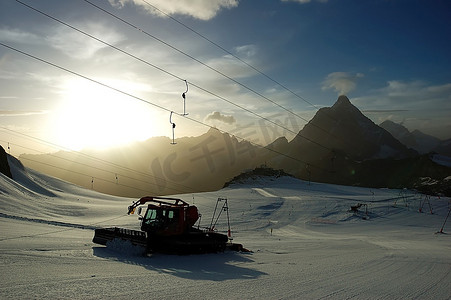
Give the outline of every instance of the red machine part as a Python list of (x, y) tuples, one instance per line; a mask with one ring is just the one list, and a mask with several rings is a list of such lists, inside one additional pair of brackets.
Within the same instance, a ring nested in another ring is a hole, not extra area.
[[(148, 202), (152, 202), (156, 203), (160, 205), (171, 205), (183, 207), (189, 207), (188, 203), (180, 199), (176, 198), (160, 197), (147, 196), (141, 198), (133, 203), (132, 205), (128, 207), (128, 214), (133, 214), (137, 206), (143, 205)], [(173, 203), (172, 203), (168, 201), (173, 201)]]
[(199, 217), (199, 215), (198, 210), (196, 206), (189, 206), (186, 210), (186, 218), (187, 226), (192, 227), (197, 221)]

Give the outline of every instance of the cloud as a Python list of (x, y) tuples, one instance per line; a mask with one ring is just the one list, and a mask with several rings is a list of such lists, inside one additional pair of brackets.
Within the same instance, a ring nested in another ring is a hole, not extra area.
[(418, 129), (426, 133), (431, 134), (443, 139), (450, 138), (449, 129), (451, 125), (451, 120), (449, 117), (451, 110), (451, 83), (446, 83), (438, 85), (432, 85), (424, 81), (416, 80), (412, 81), (389, 80), (384, 87), (371, 91), (365, 96), (353, 98), (353, 103), (364, 112), (368, 114), (377, 124), (389, 119), (399, 123), (404, 122), (406, 127), (410, 130)]
[(357, 80), (365, 76), (361, 73), (352, 74), (345, 72), (334, 72), (329, 74), (323, 82), (322, 90), (326, 90), (331, 89), (335, 90), (339, 95), (345, 95), (347, 94), (356, 88)]
[(0, 110), (0, 117), (11, 116), (9, 117), (16, 116), (24, 116), (35, 115), (46, 114), (49, 112), (47, 111), (24, 111), (6, 110)]
[[(65, 26), (59, 26), (54, 31), (47, 39), (47, 40), (52, 47), (61, 51), (72, 58), (81, 59), (86, 59), (90, 58), (101, 49), (108, 47), (108, 46)], [(123, 37), (110, 27), (99, 23), (90, 22), (92, 23), (77, 24), (73, 26), (104, 41), (110, 44), (115, 44), (125, 39)]]
[(258, 49), (257, 46), (250, 44), (248, 45), (244, 45), (235, 47), (234, 49), (237, 54), (240, 58), (250, 58), (254, 57), (257, 53)]
[[(256, 71), (250, 68), (238, 60), (229, 55), (223, 55), (225, 56), (210, 59), (210, 60), (206, 61), (206, 64), (218, 71), (227, 75), (235, 79), (244, 78), (248, 78), (256, 75)], [(251, 64), (255, 61), (245, 58), (243, 60), (250, 64)], [(204, 79), (205, 76), (202, 73), (201, 75)]]
[(376, 91), (386, 103), (390, 104), (393, 107), (405, 106), (406, 105), (413, 106), (434, 105), (427, 108), (429, 109), (451, 109), (451, 83), (448, 83), (440, 85), (430, 85), (423, 81), (411, 81), (409, 82), (396, 80), (392, 80), (387, 82), (386, 86)]
[(238, 6), (238, 0), (109, 0), (110, 4), (116, 8), (121, 8), (130, 3), (139, 6), (149, 13), (163, 17), (167, 14), (172, 15), (178, 14), (183, 15), (187, 15), (197, 19), (205, 20), (209, 20), (213, 18), (223, 9), (230, 9)]
[(447, 83), (439, 85), (431, 85), (423, 81), (406, 81), (393, 80), (387, 81), (386, 86), (372, 91), (369, 95), (353, 98), (354, 102), (367, 111), (376, 110), (383, 111), (390, 107), (389, 111), (403, 110), (416, 111), (447, 111), (451, 110), (451, 83)]
[(219, 112), (216, 111), (211, 113), (205, 118), (205, 121), (219, 121), (230, 125), (235, 123), (236, 121), (236, 120), (233, 116), (229, 115), (224, 115)]
[(363, 110), (360, 112), (365, 113), (385, 113), (383, 114), (390, 113), (406, 112), (409, 110), (401, 109), (392, 109), (394, 110), (386, 109), (374, 109), (372, 110)]
[(1, 41), (10, 42), (25, 43), (29, 44), (36, 43), (40, 43), (40, 38), (37, 36), (31, 33), (17, 29), (1, 28), (0, 29), (0, 39)]

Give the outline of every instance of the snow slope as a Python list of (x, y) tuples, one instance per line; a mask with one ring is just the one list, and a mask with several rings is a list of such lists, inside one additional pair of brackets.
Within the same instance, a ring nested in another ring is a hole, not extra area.
[[(198, 207), (203, 216), (200, 224), (208, 225), (217, 197), (228, 197), (234, 240), (254, 251), (248, 254), (231, 252), (204, 255), (176, 256), (157, 254), (150, 257), (144, 257), (126, 245), (105, 247), (91, 243), (94, 228), (115, 225), (138, 229), (137, 216), (126, 216), (126, 209), (132, 200), (96, 193), (20, 167), (17, 161), (10, 159), (16, 182), (0, 174), (0, 277), (0, 299), (174, 299), (349, 299), (449, 299), (451, 295), (451, 239), (449, 234), (435, 234), (442, 226), (451, 204), (449, 198), (429, 198), (407, 190), (369, 189), (304, 182), (290, 177), (250, 179), (247, 183), (233, 184), (221, 191), (178, 196)], [(447, 221), (443, 232), (451, 232), (451, 220)], [(357, 212), (350, 212), (350, 207), (362, 204)]]

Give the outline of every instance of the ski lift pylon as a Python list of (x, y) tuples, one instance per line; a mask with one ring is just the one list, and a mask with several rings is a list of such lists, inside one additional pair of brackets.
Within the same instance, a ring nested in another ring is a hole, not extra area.
[(169, 118), (170, 123), (172, 126), (172, 140), (171, 144), (176, 144), (175, 139), (175, 133), (174, 135), (176, 125), (173, 121), (172, 123), (172, 117), (173, 111), (171, 111), (170, 116), (170, 120)]
[(187, 113), (186, 112), (186, 95), (188, 92), (188, 85), (187, 80), (184, 80), (186, 85), (186, 91), (182, 93), (183, 103), (183, 114), (181, 114), (181, 116), (185, 116), (189, 114)]

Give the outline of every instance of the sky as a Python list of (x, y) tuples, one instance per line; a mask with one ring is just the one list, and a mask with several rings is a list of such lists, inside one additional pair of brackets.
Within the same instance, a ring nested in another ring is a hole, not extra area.
[(0, 144), (12, 154), (45, 152), (60, 149), (107, 148), (147, 139), (153, 136), (196, 136), (206, 132), (211, 126), (265, 146), (279, 136), (294, 137), (321, 107), (332, 106), (340, 94), (346, 94), (351, 102), (377, 125), (387, 119), (402, 124), (412, 131), (416, 129), (443, 139), (451, 137), (451, 2), (446, 0), (425, 1), (413, 0), (191, 0), (81, 0), (61, 1), (1, 0), (0, 6)]

